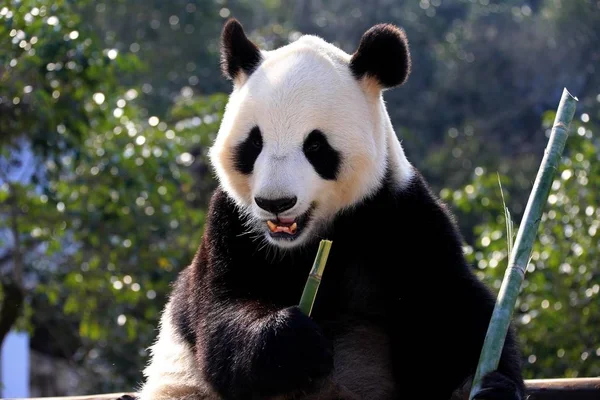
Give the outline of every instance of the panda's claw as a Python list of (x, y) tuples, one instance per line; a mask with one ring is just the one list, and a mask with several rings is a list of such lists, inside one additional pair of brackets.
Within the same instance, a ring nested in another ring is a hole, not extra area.
[(138, 400), (138, 397), (126, 394), (117, 398), (116, 400)]

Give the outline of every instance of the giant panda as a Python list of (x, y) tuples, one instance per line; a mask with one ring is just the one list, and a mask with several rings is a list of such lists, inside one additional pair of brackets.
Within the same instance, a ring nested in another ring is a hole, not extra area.
[[(219, 184), (210, 201), (202, 242), (190, 265), (177, 277), (160, 320), (158, 336), (150, 348), (151, 357), (138, 392), (140, 400), (187, 399), (397, 399), (415, 396), (441, 400), (468, 393), (495, 301), (492, 292), (478, 280), (463, 257), (462, 240), (450, 211), (440, 202), (416, 167), (407, 159), (387, 113), (383, 92), (403, 85), (414, 69), (405, 32), (393, 24), (377, 24), (365, 32), (352, 55), (316, 36), (306, 35), (275, 50), (263, 50), (250, 40), (238, 20), (230, 19), (223, 27), (221, 39), (221, 65), (224, 76), (232, 81), (232, 89), (216, 139), (208, 152)], [(478, 399), (524, 399), (520, 350), (511, 325), (497, 370), (485, 376)], [(321, 239), (332, 240), (332, 247), (312, 312), (308, 317), (297, 306)]]

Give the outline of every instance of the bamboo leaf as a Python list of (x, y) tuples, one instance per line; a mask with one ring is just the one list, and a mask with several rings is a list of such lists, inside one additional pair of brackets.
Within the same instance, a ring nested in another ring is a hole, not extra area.
[(499, 174), (497, 174), (502, 200), (505, 216), (505, 223), (507, 231), (507, 238), (508, 256), (510, 257), (512, 251), (513, 243), (513, 223), (511, 215), (509, 210), (506, 204), (501, 183)]

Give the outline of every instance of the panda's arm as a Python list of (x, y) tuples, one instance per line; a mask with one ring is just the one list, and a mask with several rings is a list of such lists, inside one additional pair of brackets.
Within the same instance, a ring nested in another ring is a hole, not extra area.
[[(435, 364), (436, 385), (428, 387), (427, 397), (438, 398), (449, 398), (452, 393), (466, 384), (468, 388), (472, 381), (478, 362), (481, 350), (495, 303), (495, 298), (490, 290), (461, 262), (454, 268), (440, 259), (436, 265), (453, 272), (446, 273), (436, 270), (437, 278), (429, 279), (428, 296), (419, 300), (424, 307), (417, 307), (412, 320), (418, 327), (417, 333), (411, 336), (410, 349), (410, 359), (421, 369)], [(522, 380), (520, 354), (512, 326), (507, 335), (497, 370), (484, 379), (483, 386), (486, 396), (477, 398), (491, 398), (519, 400), (524, 398), (524, 385)], [(396, 363), (406, 363), (406, 353), (396, 357)], [(416, 376), (415, 384), (427, 386), (427, 382), (416, 383), (422, 376)], [(402, 368), (398, 371), (407, 371)]]
[[(478, 278), (463, 256), (462, 239), (450, 213), (430, 192), (423, 181), (417, 179), (409, 191), (400, 197), (398, 213), (402, 218), (392, 225), (411, 227), (408, 234), (402, 236), (403, 264), (410, 267), (400, 269), (405, 274), (389, 280), (394, 283), (391, 301), (398, 299), (398, 309), (402, 314), (394, 314), (393, 351), (393, 364), (399, 381), (411, 381), (412, 385), (428, 388), (425, 397), (447, 398), (462, 385), (470, 382), (475, 372), (497, 296)], [(507, 335), (498, 368), (484, 380), (484, 389), (488, 389), (487, 398), (524, 399), (524, 386), (521, 371), (520, 353), (512, 326)], [(430, 369), (433, 364), (436, 384), (432, 386), (428, 380), (430, 375), (421, 372)], [(403, 324), (397, 322), (410, 321)]]
[(252, 300), (240, 298), (234, 301), (212, 301), (203, 322), (203, 345), (204, 373), (211, 386), (225, 398), (236, 399), (253, 398), (256, 394), (270, 396), (287, 393), (296, 390), (308, 390), (329, 374), (333, 365), (331, 346), (324, 337), (315, 323), (296, 307), (276, 309)]
[[(394, 330), (392, 334), (392, 360), (397, 382), (404, 382), (412, 388), (424, 389), (423, 396), (427, 398), (449, 399), (454, 391), (466, 386), (467, 393), (475, 372), (494, 305), (494, 298), (489, 290), (468, 271), (466, 265), (462, 265), (457, 269), (467, 272), (461, 275), (455, 268), (453, 273), (445, 274), (434, 267), (454, 269), (448, 264), (431, 255), (431, 260), (436, 260), (442, 264), (431, 263), (427, 265), (432, 266), (427, 275), (420, 278), (427, 283), (422, 294), (413, 293), (413, 299), (400, 299), (402, 313), (395, 316)], [(521, 375), (520, 355), (512, 328), (507, 335), (498, 368), (483, 381), (487, 396), (482, 398), (514, 400), (524, 399), (524, 387)]]

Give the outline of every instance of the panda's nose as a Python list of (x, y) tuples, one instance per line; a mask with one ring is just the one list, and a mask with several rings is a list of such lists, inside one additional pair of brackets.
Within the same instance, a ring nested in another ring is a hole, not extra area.
[(284, 212), (294, 207), (297, 201), (297, 197), (290, 197), (275, 199), (267, 199), (259, 197), (255, 197), (255, 201), (258, 206), (263, 209), (274, 214), (279, 214)]

